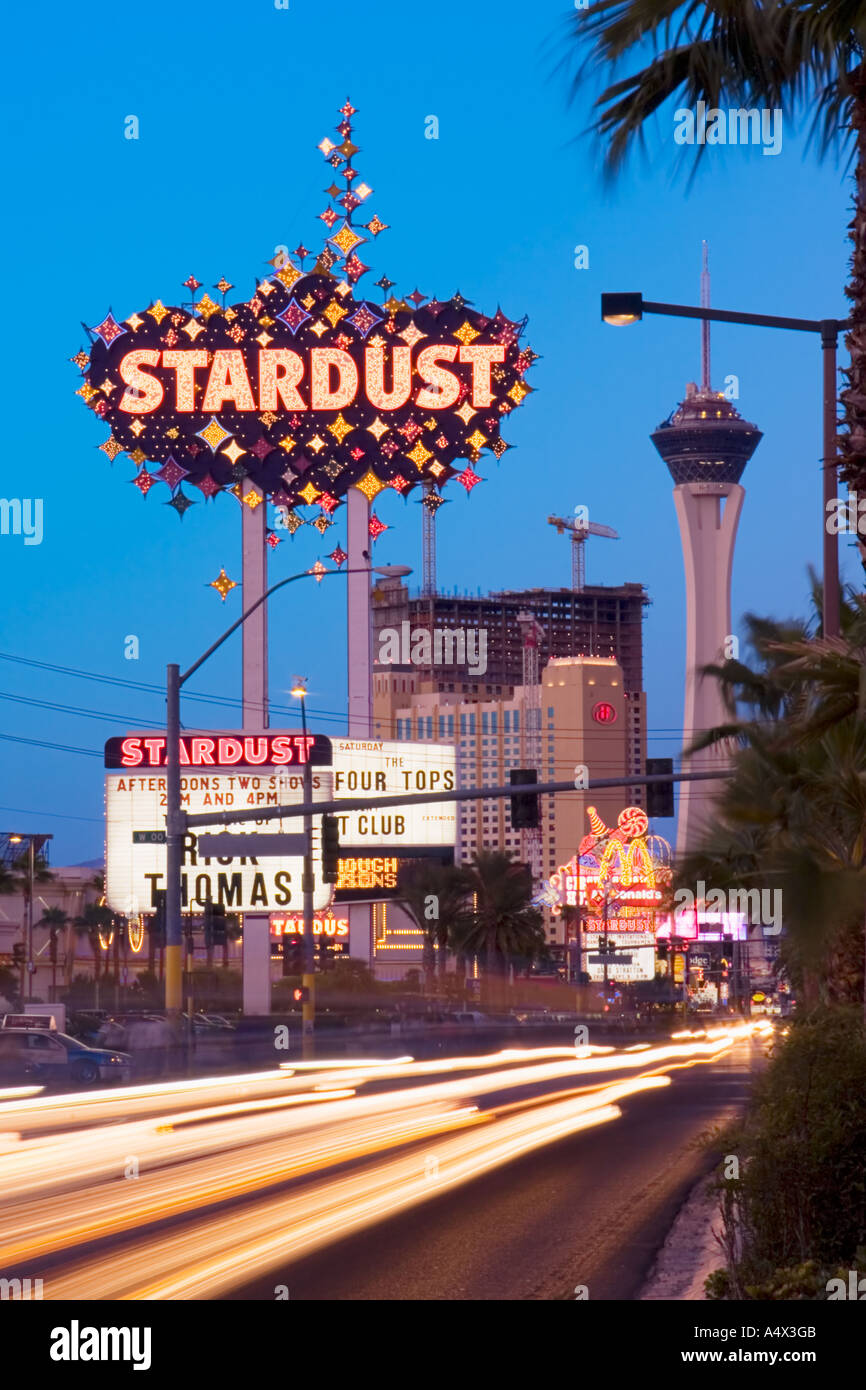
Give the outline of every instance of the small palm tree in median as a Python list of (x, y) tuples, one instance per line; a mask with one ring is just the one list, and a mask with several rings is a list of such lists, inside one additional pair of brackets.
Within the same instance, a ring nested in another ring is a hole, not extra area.
[(454, 935), (466, 910), (472, 887), (471, 875), (465, 867), (442, 864), (434, 860), (422, 860), (402, 868), (398, 876), (399, 900), (425, 936), (424, 965), (427, 988), (431, 988), (435, 972), (437, 947), (439, 977), (445, 977), (448, 950), (454, 946)]

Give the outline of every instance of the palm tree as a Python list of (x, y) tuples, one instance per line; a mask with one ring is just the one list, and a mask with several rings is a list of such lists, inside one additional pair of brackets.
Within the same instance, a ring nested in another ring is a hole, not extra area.
[[(577, 45), (586, 55), (573, 82), (573, 92), (582, 88), (591, 71), (601, 67), (613, 81), (597, 96), (595, 130), (606, 143), (606, 170), (610, 176), (619, 171), (633, 142), (643, 142), (645, 122), (672, 98), (692, 109), (700, 99), (711, 109), (729, 105), (798, 111), (811, 117), (811, 132), (822, 156), (839, 149), (855, 162), (852, 191), (854, 212), (848, 228), (852, 251), (846, 294), (851, 303), (847, 387), (841, 394), (845, 424), (839, 440), (841, 475), (851, 488), (866, 491), (866, 0), (666, 0), (594, 0), (589, 12), (577, 12), (572, 21)], [(698, 160), (705, 152), (705, 145), (695, 145)], [(623, 76), (622, 63), (632, 63), (631, 70)]]
[(472, 887), (470, 874), (464, 867), (444, 865), (434, 860), (422, 860), (402, 868), (398, 876), (398, 899), (424, 934), (424, 968), (428, 990), (432, 987), (436, 963), (436, 948), (438, 947), (438, 970), (440, 979), (445, 976), (448, 950), (453, 944), (454, 934), (466, 909), (467, 899)]
[(509, 961), (530, 962), (544, 953), (545, 943), (541, 913), (530, 905), (532, 882), (529, 866), (515, 862), (506, 852), (482, 849), (477, 853), (469, 866), (474, 906), (462, 917), (455, 934), (455, 943), (464, 954), (484, 958), (488, 982), (503, 971)]
[(85, 906), (81, 915), (74, 919), (73, 925), (78, 936), (86, 936), (90, 945), (94, 961), (94, 980), (97, 987), (100, 977), (100, 965), (102, 948), (99, 933), (111, 927), (114, 915), (106, 905), (90, 904)]
[(68, 929), (70, 919), (67, 914), (61, 907), (47, 908), (35, 926), (40, 927), (48, 927), (50, 939), (50, 960), (52, 968), (51, 995), (52, 1001), (56, 1000), (57, 948), (57, 939), (60, 933)]
[(866, 972), (863, 965), (866, 888), (866, 600), (849, 594), (842, 611), (842, 637), (831, 639), (812, 634), (816, 623), (776, 624), (747, 615), (746, 622), (755, 665), (731, 661), (705, 671), (720, 681), (731, 716), (729, 724), (702, 735), (692, 750), (725, 740), (734, 743), (733, 774), (715, 803), (712, 834), (677, 866), (677, 886), (690, 886), (700, 879), (712, 886), (780, 889), (787, 931), (781, 942), (782, 959), (808, 1005), (866, 999)]

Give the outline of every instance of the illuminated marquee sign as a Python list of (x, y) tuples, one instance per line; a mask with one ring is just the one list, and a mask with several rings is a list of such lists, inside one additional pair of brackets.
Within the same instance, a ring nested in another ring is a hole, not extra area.
[[(343, 939), (349, 936), (349, 919), (328, 914), (315, 916), (312, 924), (314, 936), (323, 936), (329, 938)], [(289, 915), (272, 914), (270, 918), (270, 934), (275, 937), (304, 935), (304, 923), (303, 914), (298, 913)]]
[[(454, 745), (417, 742), (336, 739), (332, 739), (334, 799), (356, 799), (368, 793), (372, 799), (397, 794), (449, 791), (457, 786)], [(415, 805), (337, 813), (340, 843), (343, 848), (399, 854), (403, 849), (411, 857), (413, 847), (453, 847), (456, 842), (457, 824), (455, 803), (420, 803)]]
[(319, 506), (327, 517), (353, 484), (372, 497), (388, 484), (401, 493), (421, 483), (440, 488), (455, 475), (468, 493), (481, 479), (472, 467), (488, 449), (498, 460), (508, 447), (499, 434), (502, 422), (531, 392), (523, 377), (537, 355), (519, 342), (526, 321), (479, 313), (459, 294), (440, 302), (416, 292), (397, 300), (391, 281), (381, 278), (382, 303), (357, 291), (357, 283), (368, 270), (358, 250), (387, 227), (376, 215), (355, 227), (352, 216), (371, 192), (354, 167), (349, 103), (338, 128), (343, 143), (322, 141), (331, 181), (322, 250), (313, 255), (302, 245), (291, 256), (280, 254), (274, 271), (246, 298), (227, 304), (231, 283), (219, 281), (220, 302), (212, 298), (192, 275), (186, 282), (186, 303), (166, 304), (159, 300), (119, 321), (111, 313), (88, 329), (91, 349), (72, 358), (85, 378), (78, 393), (112, 433), (100, 446), (110, 459), (125, 451), (139, 471), (132, 480), (144, 496), (155, 484), (166, 484), (179, 515), (193, 502), (183, 487), (195, 487), (207, 499), (248, 479), (280, 506)]
[[(106, 777), (106, 897), (109, 908), (127, 915), (153, 912), (158, 891), (166, 887), (166, 847), (164, 839), (166, 808), (166, 773), (145, 769), (109, 773)], [(215, 859), (198, 854), (198, 833), (215, 833), (217, 826), (186, 835), (181, 874), (183, 911), (200, 914), (207, 899), (232, 911), (266, 911), (297, 906), (301, 900), (302, 857), (295, 856), (243, 856)], [(232, 767), (227, 769), (181, 772), (181, 803), (191, 815), (213, 810), (251, 810), (302, 801), (304, 774), (284, 768)], [(300, 824), (299, 818), (234, 823), (223, 828), (232, 833), (297, 834)], [(314, 816), (313, 867), (315, 879), (314, 910), (321, 911), (331, 900), (331, 886), (322, 883), (319, 821)], [(317, 769), (312, 775), (314, 801), (332, 799), (332, 773)]]
[[(180, 736), (180, 765), (190, 767), (273, 766), (280, 767), (292, 764), (331, 765), (331, 744), (328, 738), (298, 733), (272, 732), (251, 735), (244, 732), (217, 733), (207, 731)], [(105, 767), (110, 768), (165, 768), (167, 760), (165, 735), (146, 733), (109, 739), (105, 745)]]
[[(338, 869), (338, 880), (335, 886), (335, 902), (388, 900), (398, 897), (398, 880), (400, 872), (408, 866), (429, 861), (430, 855), (404, 856), (340, 858)], [(453, 863), (453, 853), (434, 856), (440, 863)]]

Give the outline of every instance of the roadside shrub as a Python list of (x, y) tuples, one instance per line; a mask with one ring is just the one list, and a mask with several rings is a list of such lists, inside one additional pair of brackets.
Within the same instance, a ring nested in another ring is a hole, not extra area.
[(779, 1039), (767, 1068), (756, 1080), (750, 1111), (728, 1150), (740, 1158), (740, 1178), (719, 1180), (727, 1268), (711, 1275), (706, 1288), (710, 1298), (793, 1299), (826, 1297), (826, 1282), (840, 1271), (856, 1270), (866, 1242), (866, 1074), (866, 1033), (859, 1008), (821, 1010), (793, 1023), (788, 1037)]

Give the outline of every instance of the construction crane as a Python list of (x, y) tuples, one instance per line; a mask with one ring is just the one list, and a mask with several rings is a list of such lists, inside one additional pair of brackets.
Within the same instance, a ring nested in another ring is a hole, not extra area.
[(566, 531), (570, 532), (572, 540), (572, 589), (579, 592), (585, 588), (586, 578), (584, 546), (589, 535), (612, 539), (619, 539), (619, 535), (613, 528), (597, 523), (570, 518), (550, 516), (546, 519), (550, 525), (554, 525), (560, 535)]

